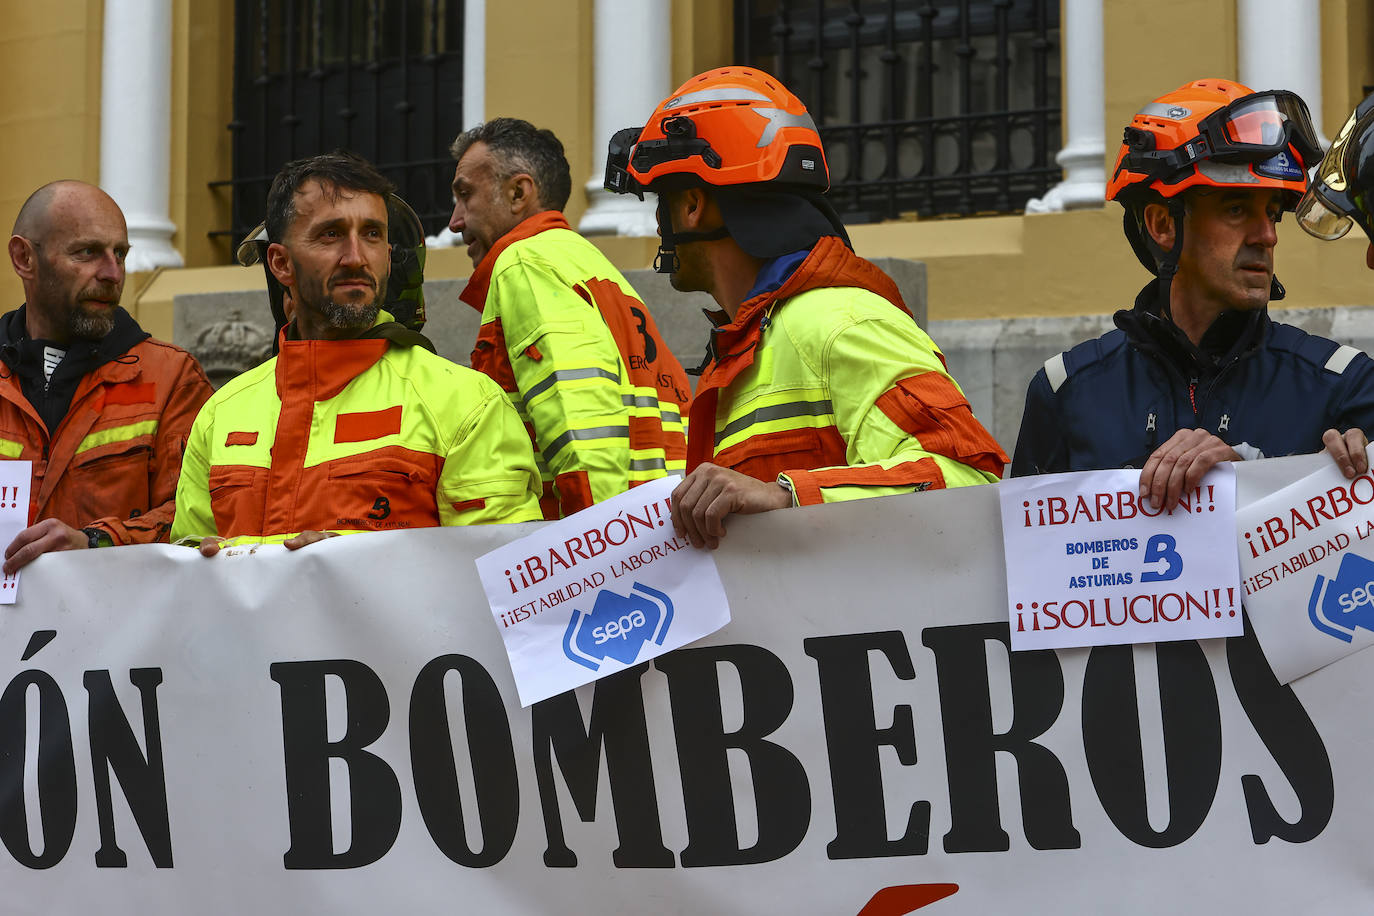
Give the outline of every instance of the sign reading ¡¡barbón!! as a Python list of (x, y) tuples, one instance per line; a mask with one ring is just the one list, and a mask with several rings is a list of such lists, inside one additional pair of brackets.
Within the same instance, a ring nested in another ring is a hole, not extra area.
[[(726, 627), (694, 643), (523, 709), (473, 561), (541, 526), (486, 526), (367, 534), (208, 559), (169, 545), (45, 554), (26, 569), (19, 603), (0, 614), (0, 907), (10, 914), (582, 913), (923, 915), (1003, 913), (1364, 913), (1374, 881), (1374, 793), (1368, 791), (1374, 666), (1357, 654), (1284, 686), (1277, 682), (1252, 632), (1226, 639), (1010, 652), (995, 485), (737, 517), (715, 559), (735, 616)], [(1244, 506), (1330, 460), (1320, 455), (1239, 466), (1238, 501)], [(1272, 465), (1283, 479), (1256, 484)]]
[(1286, 683), (1374, 643), (1374, 473), (1366, 473), (1347, 481), (1330, 460), (1316, 472), (1247, 507), (1237, 515), (1237, 533), (1246, 608), (1278, 678)]
[(671, 493), (681, 478), (671, 476), (644, 484), (542, 528), (477, 560), (477, 567), (509, 655), (522, 704), (526, 706), (675, 649), (718, 630), (730, 621), (729, 610), (711, 552), (676, 536), (670, 522)]
[(1235, 520), (1235, 477), (1233, 464), (1222, 462), (1209, 471), (1197, 488), (1183, 493), (1174, 509), (1156, 507), (1138, 494), (1140, 470), (1121, 470), (1055, 474), (1006, 480), (999, 486), (1013, 649), (1056, 648), (1233, 636), (1242, 632), (1241, 601), (1236, 553), (1232, 545)]

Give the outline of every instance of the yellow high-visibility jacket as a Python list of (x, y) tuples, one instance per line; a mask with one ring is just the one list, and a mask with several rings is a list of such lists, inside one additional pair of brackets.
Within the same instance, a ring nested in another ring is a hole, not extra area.
[[(259, 541), (278, 541), (307, 529), (342, 532), (526, 521), (542, 518), (537, 504), (539, 481), (524, 430), (500, 389), (481, 374), (442, 359), (420, 346), (401, 346), (386, 339), (288, 340), (283, 332), (279, 356), (229, 382), (208, 401), (194, 422), (182, 468), (171, 538), (213, 535)], [(392, 321), (384, 311), (377, 324)]]
[(714, 330), (712, 346), (713, 359), (699, 381), (689, 423), (688, 470), (706, 461), (789, 487), (800, 505), (998, 481), (1008, 457), (975, 417), (932, 340), (914, 323), (890, 277), (853, 253), (836, 237), (824, 237), (778, 289), (763, 292), (743, 303), (734, 320)]
[(482, 313), (481, 326), (471, 365), (489, 376), (504, 388), (528, 429), (544, 485), (545, 518), (565, 516), (642, 483), (685, 469), (684, 419), (690, 400), (690, 385), (685, 372), (662, 339), (649, 312), (627, 281), (591, 243), (571, 230), (561, 213), (547, 210), (520, 223), (493, 245), (469, 281), (461, 298)]

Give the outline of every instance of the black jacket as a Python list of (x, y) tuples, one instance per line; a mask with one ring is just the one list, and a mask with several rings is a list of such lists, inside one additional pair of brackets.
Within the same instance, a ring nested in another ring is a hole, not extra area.
[(1374, 430), (1374, 363), (1364, 352), (1271, 320), (1266, 310), (1224, 312), (1206, 332), (1200, 346), (1194, 346), (1176, 325), (1158, 312), (1156, 279), (1137, 296), (1135, 308), (1115, 313), (1117, 329), (1048, 360), (1031, 381), (1012, 465), (1012, 476), (1068, 471), (1136, 467), (1179, 429), (1204, 428), (1239, 450), (1243, 457), (1272, 457), (1320, 451), (1322, 433), (1329, 428)]

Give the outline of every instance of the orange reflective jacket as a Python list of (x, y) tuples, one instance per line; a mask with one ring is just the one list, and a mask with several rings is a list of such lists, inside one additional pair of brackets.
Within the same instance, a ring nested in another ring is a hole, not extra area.
[(170, 344), (145, 338), (116, 360), (101, 365), (81, 378), (67, 413), (52, 436), (23, 393), (17, 376), (9, 372), (0, 375), (0, 457), (33, 461), (29, 523), (53, 517), (73, 527), (97, 527), (107, 532), (116, 545), (166, 541), (175, 511), (174, 499), (185, 444), (197, 412), (213, 391), (202, 369), (189, 353)]
[[(215, 535), (261, 541), (281, 540), (305, 530), (347, 532), (539, 520), (537, 475), (524, 431), (497, 386), (485, 377), (416, 346), (402, 346), (381, 338), (334, 340), (286, 340), (284, 331), (279, 356), (229, 382), (209, 401), (197, 419), (187, 448), (172, 538)], [(392, 319), (382, 311), (379, 324)]]
[(706, 461), (788, 487), (799, 505), (997, 481), (1008, 459), (974, 414), (933, 342), (912, 320), (893, 281), (877, 267), (853, 254), (837, 237), (823, 237), (779, 288), (744, 301), (734, 320), (713, 332), (713, 361), (701, 377), (690, 413), (688, 471)]
[(596, 247), (572, 230), (560, 212), (547, 210), (521, 222), (492, 246), (460, 297), (482, 313), (482, 323), (471, 364), (501, 385), (526, 424), (544, 482), (543, 512), (551, 519), (570, 514), (641, 483), (685, 470), (685, 443), (683, 424), (691, 393), (687, 376), (659, 333), (651, 313), (624, 278)]

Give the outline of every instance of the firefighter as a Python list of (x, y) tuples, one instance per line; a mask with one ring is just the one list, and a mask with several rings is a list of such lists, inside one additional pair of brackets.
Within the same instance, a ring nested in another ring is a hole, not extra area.
[(999, 480), (1007, 456), (974, 416), (935, 344), (915, 323), (891, 278), (853, 252), (845, 228), (824, 196), (830, 179), (819, 135), (804, 105), (778, 81), (753, 67), (727, 67), (697, 75), (657, 107), (644, 127), (619, 131), (610, 142), (606, 188), (618, 193), (657, 193), (660, 252), (655, 265), (679, 291), (707, 291), (720, 307), (689, 417), (687, 477), (674, 491), (673, 524), (696, 545), (717, 547), (728, 515)]

